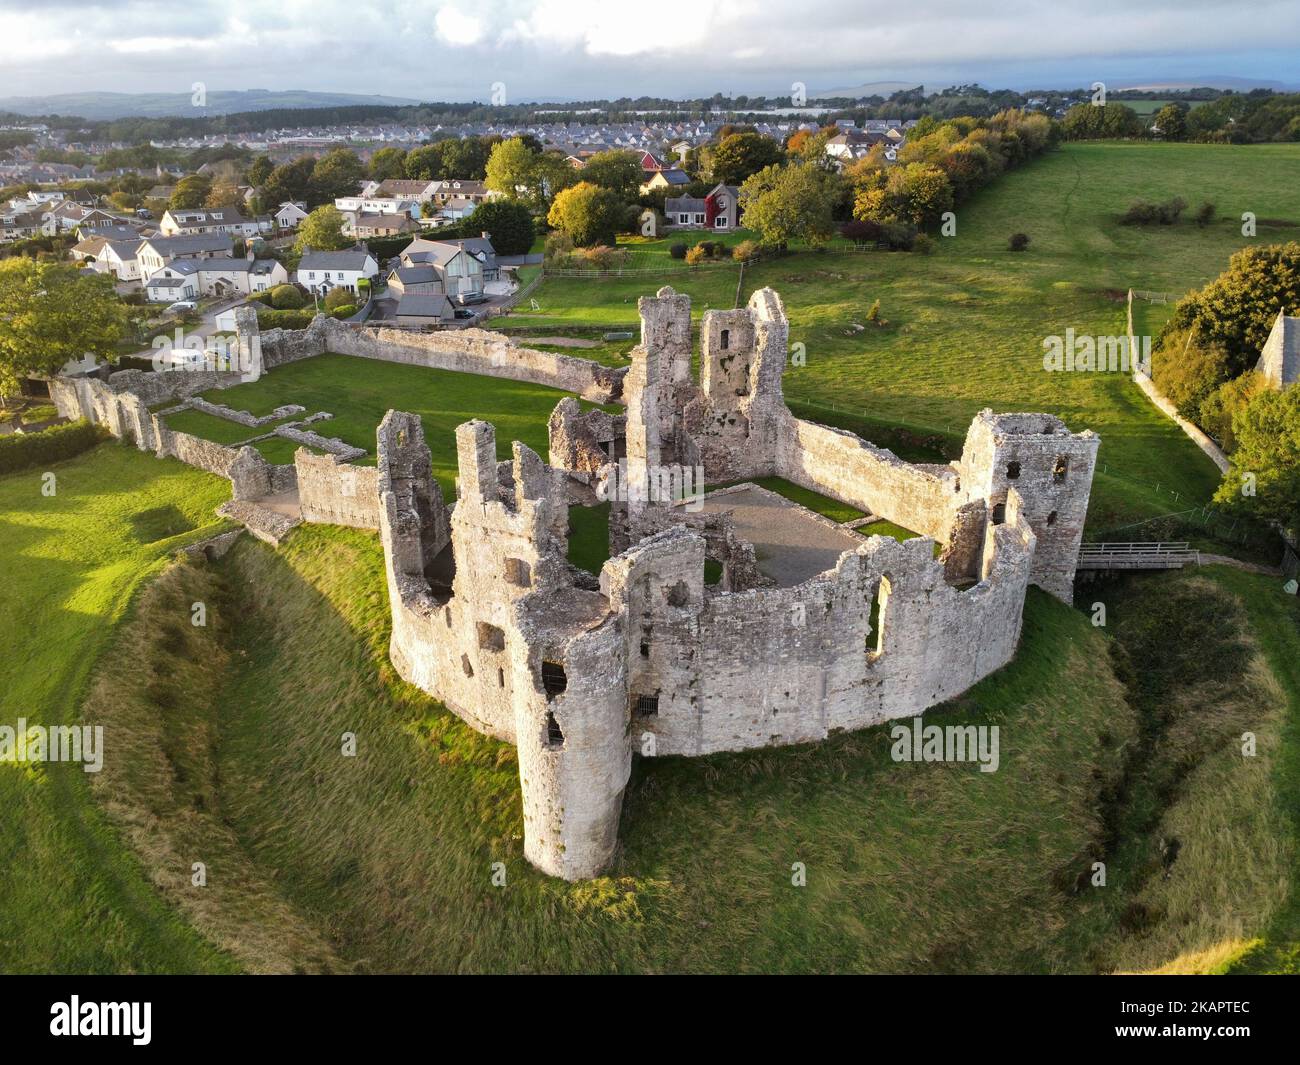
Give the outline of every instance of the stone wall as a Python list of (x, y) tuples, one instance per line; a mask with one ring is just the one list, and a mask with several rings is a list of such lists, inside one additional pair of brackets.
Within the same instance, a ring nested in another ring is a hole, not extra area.
[(375, 467), (359, 467), (343, 461), (332, 455), (316, 455), (301, 447), (295, 455), (296, 482), (303, 519), (308, 522), (329, 523), (376, 530), (380, 527), (379, 514), (378, 471)]
[(621, 395), (621, 381), (626, 369), (604, 367), (590, 360), (522, 347), (505, 334), (479, 329), (450, 330), (420, 333), (390, 328), (359, 328), (319, 315), (306, 330), (268, 330), (260, 335), (264, 366), (269, 369), (328, 351), (362, 357), (531, 382), (572, 392), (595, 402), (609, 402)]

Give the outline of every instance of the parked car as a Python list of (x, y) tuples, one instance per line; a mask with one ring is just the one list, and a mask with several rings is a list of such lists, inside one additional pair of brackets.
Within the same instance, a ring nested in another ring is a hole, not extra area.
[(475, 312), (462, 308), (456, 308), (454, 311), (454, 317), (461, 320), (472, 319), (476, 317)]
[(175, 302), (166, 308), (165, 313), (174, 313), (178, 314), (197, 310), (197, 305), (195, 301), (185, 300)]
[(488, 297), (481, 293), (471, 293), (458, 296), (457, 299), (461, 306), (468, 306), (482, 304), (487, 302)]

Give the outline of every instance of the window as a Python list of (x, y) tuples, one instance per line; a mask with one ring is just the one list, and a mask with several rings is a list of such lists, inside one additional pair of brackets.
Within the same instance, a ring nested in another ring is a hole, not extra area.
[(1021, 464), (1017, 461), (1013, 461), (1008, 463), (1006, 471), (1006, 476), (1008, 480), (1019, 479), (1021, 472)]
[(1055, 524), (1058, 516), (1056, 511), (1051, 511), (1047, 517), (1046, 522), (1049, 527)]
[(564, 737), (557, 720), (552, 712), (548, 711), (546, 716), (547, 746), (551, 748), (559, 748), (563, 746), (564, 742)]
[(992, 524), (997, 525), (1001, 524), (1005, 521), (1006, 503), (999, 503), (994, 505), (992, 513)]
[(480, 649), (501, 652), (505, 647), (505, 634), (501, 628), (486, 622), (479, 622), (477, 626), (478, 641)]
[(505, 561), (505, 579), (508, 583), (518, 587), (530, 588), (531, 580), (529, 564), (524, 560), (508, 557)]
[(467, 654), (462, 654), (461, 662), (463, 671), (466, 677), (472, 678), (474, 674), (473, 667)]
[(1068, 471), (1068, 456), (1058, 456), (1055, 463), (1052, 476), (1054, 483), (1062, 483), (1066, 478)]
[(705, 213), (697, 213), (695, 216), (695, 224), (703, 224), (705, 221)]
[(727, 350), (729, 347), (729, 329), (723, 329), (720, 333), (720, 345), (722, 350)]
[(637, 717), (646, 717), (657, 716), (659, 699), (658, 692), (654, 694), (642, 694), (635, 696), (635, 712)]
[(550, 661), (543, 661), (541, 669), (542, 684), (548, 699), (564, 692), (567, 687), (567, 676), (562, 664)]

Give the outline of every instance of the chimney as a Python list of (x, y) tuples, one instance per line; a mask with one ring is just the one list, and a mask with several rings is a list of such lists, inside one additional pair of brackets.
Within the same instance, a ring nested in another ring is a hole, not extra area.
[(490, 234), (486, 231), (481, 231), (481, 235), (482, 239), (486, 240), (490, 240)]

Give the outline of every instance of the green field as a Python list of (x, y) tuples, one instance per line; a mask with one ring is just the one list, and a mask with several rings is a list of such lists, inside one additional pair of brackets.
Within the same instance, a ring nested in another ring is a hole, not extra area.
[[(1091, 428), (1104, 439), (1089, 524), (1101, 528), (1177, 508), (1185, 500), (1206, 501), (1219, 480), (1215, 467), (1120, 374), (1046, 373), (1042, 368), (1043, 338), (1073, 328), (1077, 334), (1118, 335), (1124, 331), (1124, 293), (1129, 287), (1180, 294), (1217, 276), (1232, 252), (1248, 242), (1239, 231), (1242, 211), (1291, 225), (1260, 225), (1256, 242), (1294, 239), (1300, 232), (1300, 185), (1291, 178), (1300, 165), (1300, 144), (1253, 146), (1089, 142), (1071, 144), (997, 181), (958, 210), (956, 237), (937, 239), (934, 254), (805, 252), (745, 269), (740, 297), (768, 284), (781, 294), (791, 319), (791, 341), (805, 344), (807, 365), (789, 369), (784, 387), (790, 399), (819, 405), (806, 413), (832, 423), (855, 416), (960, 437), (978, 409), (1041, 410), (1060, 415), (1075, 430)], [(739, 271), (734, 268), (651, 278), (547, 279), (535, 293), (541, 311), (507, 318), (511, 329), (553, 330), (557, 326), (634, 327), (637, 298), (665, 282), (693, 296), (693, 312), (734, 306)], [(1119, 226), (1117, 218), (1134, 198), (1166, 199), (1176, 194), (1194, 207), (1205, 198), (1217, 203), (1220, 220), (1203, 229), (1190, 222), (1151, 229)], [(1011, 253), (1006, 238), (1020, 230), (1031, 236), (1028, 252)], [(881, 301), (882, 327), (867, 323), (865, 314), (875, 298)]]

